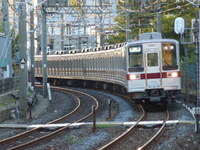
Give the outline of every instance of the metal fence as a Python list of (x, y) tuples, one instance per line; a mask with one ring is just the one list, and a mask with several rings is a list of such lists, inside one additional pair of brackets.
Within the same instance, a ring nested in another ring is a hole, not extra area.
[(3, 79), (0, 80), (0, 95), (2, 95), (13, 91), (18, 90), (19, 84), (19, 78), (17, 77), (13, 78), (9, 78)]
[[(197, 77), (196, 68), (196, 64), (190, 64), (188, 65), (188, 69), (187, 71), (186, 66), (184, 62), (182, 65), (181, 63), (181, 76), (182, 88), (182, 92), (186, 94), (187, 94), (187, 91), (189, 96), (188, 101), (190, 103), (194, 103), (194, 104), (196, 103), (197, 89)], [(185, 78), (188, 76), (188, 79)]]
[(186, 75), (187, 71), (186, 73), (187, 70), (185, 68), (185, 64), (182, 64), (181, 75), (182, 73), (181, 77), (182, 75), (182, 88), (184, 92), (187, 86), (188, 88), (188, 90), (190, 94), (196, 94), (197, 81), (196, 76), (196, 65), (194, 64), (189, 64), (188, 69), (188, 81), (186, 81)]

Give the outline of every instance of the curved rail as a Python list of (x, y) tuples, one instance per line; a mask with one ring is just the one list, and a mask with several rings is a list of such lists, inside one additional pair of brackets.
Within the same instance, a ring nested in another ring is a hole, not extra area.
[(101, 148), (99, 149), (101, 150), (105, 150), (110, 149), (115, 147), (120, 143), (121, 143), (127, 139), (129, 135), (135, 128), (139, 123), (145, 116), (145, 112), (142, 106), (140, 105), (139, 104), (139, 108), (142, 112), (142, 113), (141, 117), (137, 120), (136, 124), (135, 124), (132, 126), (125, 132), (114, 140), (109, 143)]
[[(99, 107), (99, 104), (97, 99), (91, 95), (88, 94), (83, 92), (71, 89), (67, 89), (68, 91), (75, 92), (85, 95), (91, 98), (95, 101), (96, 104), (95, 109), (96, 111)], [(93, 114), (93, 112), (90, 113), (84, 117), (80, 119), (73, 123), (77, 123), (82, 121), (92, 116)], [(58, 89), (56, 88), (66, 90), (65, 88), (61, 88), (55, 87), (54, 86), (51, 88)]]
[(163, 120), (163, 125), (162, 126), (156, 134), (148, 141), (140, 147), (139, 146), (138, 150), (145, 150), (143, 149), (147, 148), (147, 146), (149, 146), (158, 136), (162, 134), (165, 128), (167, 120), (169, 119), (169, 112), (170, 111), (166, 110), (166, 117), (164, 121)]
[[(23, 136), (27, 136), (29, 134), (35, 134), (33, 133), (37, 132), (38, 128), (39, 129), (41, 128), (39, 127), (32, 129), (16, 135), (3, 140), (0, 140), (0, 145), (6, 144), (7, 143), (12, 142)], [(75, 98), (75, 99), (77, 102), (77, 106), (69, 113), (57, 119), (47, 123), (45, 124), (50, 124), (55, 123), (64, 119), (65, 119), (74, 113), (79, 109), (80, 105), (80, 99), (77, 97), (69, 93), (68, 94), (70, 95)], [(66, 91), (65, 92), (66, 94)]]
[[(69, 125), (59, 129), (47, 135), (45, 135), (36, 139), (20, 145), (11, 148), (8, 150), (24, 149), (31, 146), (41, 142), (42, 141), (48, 138), (50, 138), (65, 130), (67, 128), (72, 124), (75, 123), (80, 122), (92, 116), (92, 112), (90, 113), (84, 117), (80, 119), (79, 120), (69, 124)], [(4, 140), (0, 141), (0, 145), (10, 143), (8, 142), (12, 142), (17, 139), (23, 136), (27, 136), (28, 134), (32, 134), (36, 132), (40, 127), (39, 127), (28, 131), (21, 133), (17, 135)], [(80, 99), (74, 95), (69, 93), (67, 94), (69, 94), (77, 98), (75, 99), (78, 100), (78, 104), (76, 108), (71, 112), (64, 116), (52, 121), (46, 124), (50, 124), (55, 123), (67, 118), (68, 117), (77, 111), (80, 106)], [(97, 99), (92, 96), (88, 94), (83, 92), (70, 89), (63, 88), (53, 87), (53, 89), (61, 91), (61, 90), (66, 92), (66, 90), (69, 91), (77, 92), (81, 94), (85, 95), (92, 98), (95, 101), (96, 105), (95, 109), (98, 109), (99, 105)]]

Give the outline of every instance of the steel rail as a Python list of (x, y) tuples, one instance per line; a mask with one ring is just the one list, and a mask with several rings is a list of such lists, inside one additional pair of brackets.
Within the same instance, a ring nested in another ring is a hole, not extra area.
[[(8, 150), (17, 149), (25, 149), (26, 147), (30, 147), (30, 146), (40, 142), (55, 135), (60, 132), (64, 131), (67, 128), (72, 124), (75, 123), (80, 122), (86, 119), (92, 115), (92, 113), (91, 113), (86, 116), (82, 118), (77, 121), (72, 123), (65, 127), (59, 129), (49, 134), (36, 139), (28, 142), (24, 144), (19, 145), (11, 148)], [(13, 142), (16, 139), (21, 137), (22, 136), (27, 136), (28, 134), (32, 134), (36, 132), (41, 127), (38, 127), (33, 129), (22, 133), (17, 135), (4, 140), (0, 141), (0, 145), (5, 144), (9, 142)], [(98, 109), (99, 105), (97, 99), (92, 96), (86, 93), (70, 89), (62, 88), (53, 87), (53, 89), (58, 90), (64, 90), (66, 93), (66, 90), (69, 91), (77, 92), (88, 96), (95, 100), (96, 106), (95, 110), (96, 109)], [(66, 115), (50, 122), (46, 124), (50, 124), (58, 122), (61, 120), (65, 119), (69, 116), (76, 112), (80, 106), (80, 99), (77, 97), (79, 100), (78, 105), (73, 111)], [(76, 97), (75, 95), (72, 96)]]
[[(95, 109), (96, 111), (99, 107), (99, 104), (97, 99), (91, 95), (88, 94), (83, 92), (71, 89), (67, 89), (68, 91), (75, 92), (85, 95), (91, 98), (95, 101), (96, 104)], [(93, 112), (90, 113), (84, 117), (73, 123), (77, 123), (82, 121), (92, 116), (93, 114)], [(59, 87), (54, 87), (54, 85), (52, 88), (56, 89)], [(61, 89), (65, 90), (67, 88), (58, 88)]]
[[(2, 145), (13, 141), (16, 140), (22, 136), (25, 136), (29, 134), (33, 134), (33, 133), (37, 132), (38, 129), (40, 129), (40, 127), (35, 127), (37, 128), (34, 128), (30, 130), (24, 132), (8, 138), (6, 139), (0, 140), (0, 145)], [(77, 106), (69, 113), (57, 119), (47, 123), (44, 125), (55, 123), (59, 121), (64, 119), (65, 117), (65, 119), (74, 113), (79, 109), (80, 105), (80, 99), (77, 97), (69, 93), (68, 94), (70, 95), (75, 98), (75, 99), (77, 102)], [(65, 92), (66, 94), (66, 91)]]
[(143, 118), (144, 120), (145, 115), (146, 115), (144, 110), (142, 106), (140, 105), (139, 104), (139, 108), (142, 112), (142, 115), (140, 117), (137, 121), (136, 124), (135, 124), (128, 129), (128, 130), (112, 141), (101, 148), (99, 149), (102, 150), (106, 150), (111, 149), (115, 147), (127, 139), (130, 134), (131, 133), (132, 133), (135, 128), (139, 123)]
[(143, 149), (147, 148), (147, 146), (149, 146), (158, 136), (162, 134), (165, 128), (167, 120), (169, 119), (169, 112), (170, 111), (166, 110), (166, 117), (164, 121), (163, 120), (163, 125), (162, 126), (154, 136), (148, 141), (136, 150), (145, 150)]
[[(42, 142), (42, 141), (57, 135), (57, 134), (66, 130), (71, 124), (80, 122), (92, 116), (93, 114), (93, 112), (90, 113), (84, 117), (80, 119), (79, 120), (69, 124), (69, 125), (59, 129), (47, 135), (41, 137), (37, 139), (31, 141), (27, 143), (23, 144), (20, 145), (9, 149), (10, 150), (19, 150), (24, 149), (31, 146), (32, 145), (34, 145), (38, 143)], [(96, 102), (96, 106), (95, 109), (98, 109), (99, 105), (99, 104), (96, 98), (88, 94), (83, 92), (70, 89), (67, 90), (75, 92), (76, 92), (86, 95), (90, 97)], [(65, 88), (58, 88), (61, 89), (66, 90)], [(52, 87), (56, 89), (57, 89), (57, 87)]]

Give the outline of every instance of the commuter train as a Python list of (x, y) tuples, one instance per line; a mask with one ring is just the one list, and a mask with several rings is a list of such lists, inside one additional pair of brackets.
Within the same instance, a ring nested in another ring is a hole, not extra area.
[[(138, 40), (120, 44), (94, 48), (90, 49), (85, 49), (80, 52), (70, 51), (66, 54), (61, 51), (47, 56), (47, 62), (48, 82), (55, 84), (71, 85), (89, 87), (120, 92), (130, 96), (132, 100), (141, 103), (157, 102), (166, 103), (167, 99), (171, 99), (176, 97), (180, 91), (181, 87), (180, 67), (179, 58), (179, 43), (173, 39), (163, 39), (160, 33), (152, 32), (150, 33), (145, 33), (140, 35)], [(35, 76), (40, 82), (42, 79), (42, 55), (35, 55)]]

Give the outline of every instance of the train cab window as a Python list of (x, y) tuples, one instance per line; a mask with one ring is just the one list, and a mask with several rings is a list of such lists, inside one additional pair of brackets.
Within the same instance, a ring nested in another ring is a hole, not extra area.
[(147, 56), (147, 64), (149, 67), (158, 66), (158, 54), (156, 53), (148, 53)]
[(143, 59), (142, 46), (140, 45), (135, 46), (129, 47), (128, 51), (129, 53), (129, 72), (140, 72), (144, 71), (143, 63)]
[(162, 51), (163, 61), (162, 59), (163, 70), (174, 70), (178, 69), (177, 60), (176, 52), (176, 48), (175, 44), (171, 43), (163, 43), (162, 46)]

